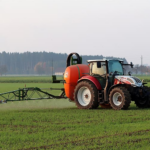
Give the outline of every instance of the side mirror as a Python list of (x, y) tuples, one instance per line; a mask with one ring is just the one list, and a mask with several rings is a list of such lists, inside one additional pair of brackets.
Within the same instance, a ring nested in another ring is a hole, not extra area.
[(134, 66), (132, 62), (131, 61), (130, 65), (132, 69), (133, 67)]
[(101, 62), (98, 61), (97, 64), (97, 68), (101, 68)]

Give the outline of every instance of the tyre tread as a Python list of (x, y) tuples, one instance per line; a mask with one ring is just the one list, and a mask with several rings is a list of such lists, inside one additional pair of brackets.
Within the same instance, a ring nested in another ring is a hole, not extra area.
[[(75, 88), (73, 96), (77, 107), (80, 109), (95, 109), (99, 106), (98, 97), (98, 93), (97, 89), (94, 84), (89, 81), (82, 81), (80, 82), (79, 82)], [(78, 101), (77, 97), (77, 93), (79, 88), (83, 86), (86, 86), (90, 89), (92, 97), (91, 102), (86, 106), (82, 106)]]
[[(117, 88), (113, 88), (109, 95), (109, 102), (112, 108), (116, 110), (123, 110), (121, 109), (125, 110), (128, 109), (129, 105), (130, 107), (131, 100), (131, 96), (128, 90), (124, 87), (115, 87)], [(114, 92), (115, 91), (119, 91), (121, 93), (124, 100), (123, 103), (118, 106), (115, 105), (112, 101), (112, 96)]]

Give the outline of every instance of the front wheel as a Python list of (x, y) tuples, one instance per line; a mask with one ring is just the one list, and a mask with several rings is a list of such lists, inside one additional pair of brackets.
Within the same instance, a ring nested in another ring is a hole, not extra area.
[(116, 87), (112, 89), (109, 95), (109, 102), (112, 108), (116, 110), (127, 109), (128, 109), (128, 108), (130, 105), (131, 101), (131, 97), (129, 91), (124, 87)]
[(146, 85), (144, 88), (146, 93), (149, 93), (146, 97), (142, 98), (143, 97), (135, 97), (135, 100), (134, 100), (137, 107), (140, 108), (150, 108), (150, 91), (150, 87), (146, 87)]
[(94, 84), (89, 81), (80, 81), (82, 82), (78, 83), (74, 91), (74, 99), (76, 104), (78, 108), (83, 109), (94, 109), (98, 107), (99, 106), (98, 97), (98, 91)]

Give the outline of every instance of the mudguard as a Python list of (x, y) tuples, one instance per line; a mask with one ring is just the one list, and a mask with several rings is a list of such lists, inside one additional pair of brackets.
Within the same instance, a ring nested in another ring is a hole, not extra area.
[(78, 83), (84, 80), (88, 80), (92, 82), (96, 87), (98, 90), (102, 90), (102, 88), (99, 82), (95, 77), (89, 75), (85, 75), (87, 76), (84, 76), (78, 80)]
[(114, 85), (113, 85), (109, 88), (108, 93), (109, 94), (112, 89), (116, 87), (124, 86), (125, 87), (127, 85), (123, 84), (116, 84)]

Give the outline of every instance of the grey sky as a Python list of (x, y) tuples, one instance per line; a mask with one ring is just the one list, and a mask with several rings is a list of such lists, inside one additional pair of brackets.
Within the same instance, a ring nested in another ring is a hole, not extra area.
[(112, 56), (117, 57), (125, 57), (129, 62), (133, 60), (133, 63), (140, 63), (140, 56), (143, 55), (143, 64), (150, 64), (150, 0), (0, 0), (0, 52), (4, 51), (8, 52), (43, 51), (47, 51), (59, 53), (63, 53), (78, 52), (79, 54)]

